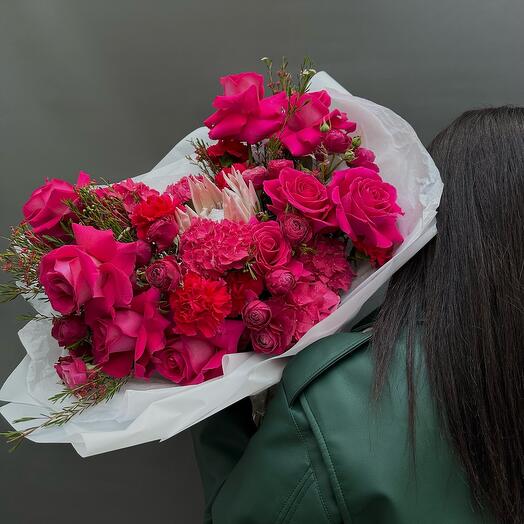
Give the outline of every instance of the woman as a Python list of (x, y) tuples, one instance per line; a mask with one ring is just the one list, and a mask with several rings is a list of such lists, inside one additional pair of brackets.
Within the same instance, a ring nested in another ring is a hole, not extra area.
[(361, 326), (353, 333), (340, 333), (317, 342), (290, 361), (260, 429), (255, 432), (247, 399), (201, 423), (193, 432), (207, 503), (205, 522), (216, 524), (339, 523), (465, 524), (483, 522), (524, 523), (524, 287), (524, 109), (506, 107), (466, 112), (436, 137), (429, 149), (446, 184), (438, 215), (439, 235), (395, 275), (373, 326)]

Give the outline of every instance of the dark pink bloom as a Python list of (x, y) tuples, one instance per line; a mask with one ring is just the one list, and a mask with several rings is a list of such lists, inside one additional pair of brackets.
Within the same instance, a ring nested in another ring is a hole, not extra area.
[(141, 182), (135, 182), (131, 179), (127, 179), (121, 182), (113, 184), (110, 186), (97, 189), (101, 197), (107, 196), (120, 199), (121, 200), (124, 208), (128, 213), (132, 213), (133, 209), (137, 204), (145, 201), (150, 197), (159, 195), (158, 191)]
[(226, 320), (221, 329), (214, 337), (208, 338), (197, 336), (176, 336), (169, 340), (165, 348), (155, 353), (153, 358), (156, 371), (165, 378), (179, 385), (190, 385), (199, 383), (222, 375), (222, 359), (224, 355), (237, 352), (240, 338), (244, 329), (242, 321)]
[(278, 222), (274, 221), (259, 222), (254, 226), (252, 235), (255, 252), (256, 269), (259, 274), (263, 274), (268, 271), (280, 267), (284, 266), (291, 260), (291, 246), (284, 236)]
[(344, 153), (348, 149), (351, 139), (347, 134), (337, 129), (333, 129), (328, 131), (322, 141), (323, 144), (327, 151), (331, 153)]
[(219, 140), (216, 144), (209, 146), (206, 150), (208, 157), (217, 165), (226, 165), (226, 162), (244, 162), (248, 160), (249, 154), (248, 146), (236, 140)]
[(346, 133), (350, 133), (355, 131), (357, 126), (355, 122), (349, 121), (346, 113), (341, 111), (335, 108), (330, 114), (328, 120), (331, 129), (344, 131)]
[(89, 226), (73, 224), (73, 231), (77, 245), (65, 245), (51, 251), (42, 258), (39, 270), (39, 279), (54, 309), (65, 315), (78, 311), (91, 298), (102, 297), (108, 302), (117, 306), (127, 306), (131, 301), (133, 292), (130, 278), (135, 268), (136, 248), (135, 243), (123, 243), (115, 241), (112, 231), (101, 231)]
[(204, 123), (210, 129), (209, 136), (213, 139), (231, 139), (252, 144), (256, 143), (270, 136), (281, 128), (285, 116), (283, 109), (287, 96), (283, 93), (264, 98), (264, 77), (256, 73), (247, 72), (223, 77), (220, 80), (224, 90), (224, 94), (215, 98), (213, 105), (217, 110), (214, 114), (207, 118)]
[(258, 298), (263, 291), (264, 287), (263, 280), (259, 278), (254, 279), (249, 272), (237, 271), (232, 271), (227, 274), (225, 278), (232, 301), (232, 310), (229, 316), (231, 317), (235, 317), (239, 315), (247, 302), (250, 300)]
[(292, 160), (282, 159), (276, 159), (274, 160), (270, 160), (267, 167), (268, 171), (268, 179), (275, 179), (279, 177), (281, 171), (285, 168), (294, 168), (294, 164)]
[(294, 213), (282, 213), (278, 218), (283, 232), (286, 238), (287, 238), (293, 247), (309, 241), (312, 237), (313, 233), (311, 223), (304, 216)]
[[(171, 196), (175, 205), (180, 206), (185, 203), (191, 200), (191, 193), (189, 184), (189, 180), (191, 177), (185, 177), (181, 178), (177, 183), (171, 184), (165, 189), (165, 193)], [(194, 178), (199, 178), (201, 177), (192, 177)]]
[(83, 318), (76, 316), (68, 316), (66, 317), (54, 317), (52, 324), (52, 329), (51, 333), (61, 347), (66, 347), (74, 345), (84, 338), (88, 334), (87, 327)]
[(86, 322), (93, 331), (93, 352), (95, 363), (101, 366), (102, 371), (113, 377), (124, 377), (131, 374), (134, 366), (134, 375), (139, 378), (147, 378), (152, 372), (151, 356), (157, 351), (165, 347), (165, 331), (170, 323), (159, 311), (160, 291), (155, 288), (151, 288), (135, 297), (128, 308), (111, 308), (103, 298), (94, 299), (86, 305)]
[(285, 269), (277, 269), (267, 274), (265, 280), (268, 291), (274, 295), (283, 295), (288, 293), (294, 288), (296, 284), (296, 280), (295, 276), (291, 270), (283, 268)]
[(347, 258), (346, 249), (346, 243), (340, 240), (327, 237), (319, 237), (310, 247), (313, 249), (300, 254), (298, 260), (303, 263), (305, 269), (312, 273), (316, 279), (328, 286), (332, 291), (339, 292), (345, 292), (349, 290), (354, 274)]
[(254, 189), (258, 190), (262, 189), (263, 183), (268, 177), (268, 172), (266, 168), (262, 166), (257, 166), (252, 168), (246, 169), (243, 173), (243, 177), (246, 183), (252, 182)]
[(181, 278), (181, 271), (178, 263), (175, 257), (171, 256), (167, 256), (152, 263), (146, 270), (146, 278), (149, 284), (165, 292), (170, 292), (175, 290), (179, 286)]
[(137, 267), (141, 267), (147, 265), (151, 259), (152, 255), (152, 249), (150, 243), (143, 240), (139, 240), (135, 242), (136, 250), (136, 263)]
[[(61, 239), (67, 238), (67, 234), (61, 225), (69, 220), (74, 220), (74, 215), (66, 201), (70, 201), (74, 203), (78, 201), (78, 196), (75, 191), (75, 186), (65, 181), (57, 179), (47, 180), (44, 185), (34, 191), (23, 207), (23, 213), (26, 221), (33, 229), (35, 235), (45, 235)], [(88, 185), (90, 181), (89, 175), (80, 171), (76, 187), (82, 187)]]
[(288, 116), (284, 128), (278, 137), (293, 156), (304, 156), (312, 153), (322, 140), (322, 134), (320, 130), (320, 125), (328, 118), (331, 99), (327, 91), (321, 91), (317, 92), (312, 92), (301, 95), (295, 94), (291, 95), (288, 104)]
[(268, 325), (271, 320), (272, 315), (270, 306), (261, 300), (252, 300), (246, 304), (243, 310), (242, 315), (246, 327), (253, 330), (258, 330)]
[(54, 367), (58, 375), (64, 384), (70, 389), (76, 389), (88, 383), (92, 372), (89, 371), (83, 359), (78, 357), (70, 356), (66, 356), (64, 357), (60, 357)]
[(134, 206), (131, 218), (131, 222), (136, 227), (138, 239), (147, 240), (149, 229), (154, 223), (163, 218), (173, 218), (176, 210), (177, 206), (169, 194), (165, 193), (161, 195), (155, 195), (149, 196), (146, 200), (141, 202)]
[(173, 245), (174, 240), (178, 233), (179, 229), (178, 225), (173, 215), (169, 215), (160, 218), (151, 224), (147, 233), (147, 241), (155, 244), (158, 250), (162, 251), (167, 249)]
[(379, 167), (375, 163), (375, 154), (371, 150), (361, 147), (355, 148), (355, 159), (349, 163), (351, 167), (363, 167), (379, 172)]
[(336, 293), (329, 289), (326, 285), (319, 281), (305, 281), (297, 284), (291, 292), (286, 297), (286, 302), (292, 306), (295, 312), (295, 329), (293, 333), (293, 339), (298, 340), (310, 329), (337, 309), (340, 302), (340, 296)]
[(289, 348), (292, 342), (292, 337), (296, 330), (296, 312), (294, 308), (288, 306), (282, 299), (269, 299), (266, 303), (270, 306), (272, 313), (271, 323), (259, 330), (251, 331), (251, 342), (254, 351), (268, 355), (276, 355), (281, 354)]
[(217, 278), (222, 276), (226, 271), (234, 269), (242, 269), (251, 255), (252, 247), (252, 225), (234, 222), (226, 219), (219, 222), (208, 219), (195, 218), (188, 229), (180, 236), (179, 254), (184, 264), (193, 271), (207, 278)]
[(290, 205), (310, 220), (315, 232), (335, 229), (337, 225), (334, 206), (328, 195), (327, 188), (318, 180), (312, 174), (285, 167), (281, 172), (278, 179), (264, 182), (264, 190), (271, 199), (272, 204), (267, 207), (278, 216), (285, 212)]
[(336, 207), (336, 214), (339, 226), (353, 241), (358, 241), (367, 246), (381, 248), (390, 248), (394, 245), (402, 242), (403, 238), (398, 229), (396, 223), (398, 218), (403, 212), (397, 203), (397, 194), (395, 188), (382, 180), (378, 173), (370, 169), (359, 167), (335, 172), (328, 187), (331, 198)]
[(231, 297), (228, 291), (226, 283), (222, 280), (209, 280), (190, 272), (184, 276), (182, 284), (170, 297), (170, 305), (175, 324), (174, 333), (191, 336), (200, 335), (208, 338), (214, 336), (219, 332), (224, 320), (231, 312), (232, 306)]

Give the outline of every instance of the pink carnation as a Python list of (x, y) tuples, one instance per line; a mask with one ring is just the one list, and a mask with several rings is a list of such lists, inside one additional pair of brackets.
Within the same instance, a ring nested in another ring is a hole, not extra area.
[[(189, 179), (193, 177), (185, 177), (181, 179), (177, 182), (166, 187), (165, 193), (171, 196), (176, 206), (179, 206), (191, 200), (191, 193), (189, 183)], [(201, 178), (200, 176), (195, 178)]]
[(158, 191), (141, 182), (137, 183), (131, 179), (127, 179), (123, 181), (112, 185), (106, 188), (97, 189), (100, 196), (107, 196), (120, 199), (122, 202), (125, 209), (128, 213), (131, 213), (137, 204), (146, 200), (150, 197), (159, 195)]
[(234, 269), (241, 269), (250, 256), (252, 243), (251, 225), (233, 222), (229, 220), (224, 220), (217, 222), (209, 219), (195, 218), (188, 229), (183, 233), (180, 239), (180, 256), (184, 264), (194, 272), (208, 278), (216, 278), (222, 276), (226, 271)]
[(340, 240), (325, 237), (317, 240), (313, 246), (313, 252), (307, 251), (299, 255), (299, 260), (303, 263), (305, 268), (315, 275), (318, 280), (328, 286), (331, 290), (336, 292), (340, 291), (345, 292), (349, 290), (354, 275), (350, 265), (347, 259), (345, 243)]

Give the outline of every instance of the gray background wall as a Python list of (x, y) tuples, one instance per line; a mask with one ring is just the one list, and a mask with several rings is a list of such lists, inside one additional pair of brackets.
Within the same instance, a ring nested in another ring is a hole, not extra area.
[[(191, 0), (152, 1), (110, 0), (0, 0), (0, 232), (20, 218), (20, 209), (31, 190), (49, 176), (74, 180), (80, 168), (97, 177), (116, 180), (146, 172), (181, 138), (211, 112), (210, 103), (218, 88), (218, 75), (260, 68), (259, 57), (287, 55), (293, 64), (308, 55), (354, 93), (387, 105), (411, 122), (425, 143), (455, 115), (471, 107), (510, 103), (524, 105), (524, 3), (520, 0), (365, 0), (311, 1)], [(188, 434), (183, 434), (162, 444), (152, 444), (82, 460), (68, 446), (26, 444), (12, 455), (0, 444), (0, 521), (21, 524), (37, 522), (116, 523), (138, 524), (144, 522), (190, 524), (200, 522), (202, 497)], [(1, 308), (0, 381), (4, 380), (24, 355), (16, 336), (17, 316), (28, 309), (19, 302)], [(2, 419), (0, 430), (8, 429)]]

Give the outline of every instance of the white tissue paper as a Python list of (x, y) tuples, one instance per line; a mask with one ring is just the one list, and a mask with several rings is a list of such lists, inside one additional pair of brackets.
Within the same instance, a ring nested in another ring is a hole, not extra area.
[[(161, 379), (129, 382), (111, 401), (92, 407), (63, 426), (35, 431), (29, 438), (36, 442), (70, 443), (81, 456), (86, 457), (151, 441), (167, 439), (245, 397), (256, 394), (278, 382), (288, 358), (320, 338), (325, 337), (352, 323), (365, 303), (388, 281), (390, 277), (436, 234), (435, 216), (442, 190), (442, 182), (436, 167), (411, 126), (391, 110), (364, 99), (353, 96), (327, 74), (322, 71), (313, 78), (311, 90), (327, 89), (332, 98), (332, 106), (348, 113), (350, 119), (357, 122), (363, 146), (374, 151), (381, 176), (397, 188), (399, 204), (406, 213), (397, 222), (405, 240), (391, 260), (377, 270), (361, 269), (350, 290), (343, 298), (339, 309), (309, 330), (303, 338), (282, 356), (268, 357), (253, 352), (227, 355), (223, 359), (224, 376), (204, 383), (190, 386), (177, 386)], [(50, 322), (46, 320), (30, 321), (18, 334), (28, 353), (0, 390), (0, 400), (9, 402), (0, 411), (9, 422), (22, 417), (37, 416), (58, 408), (47, 399), (62, 390), (53, 366), (62, 351), (51, 336)], [(160, 190), (197, 169), (185, 157), (193, 153), (190, 139), (207, 139), (207, 129), (201, 128), (186, 137), (151, 171), (134, 179)], [(32, 304), (39, 312), (51, 314), (50, 306), (46, 301), (32, 300)], [(14, 424), (16, 429), (23, 429), (32, 423)]]

